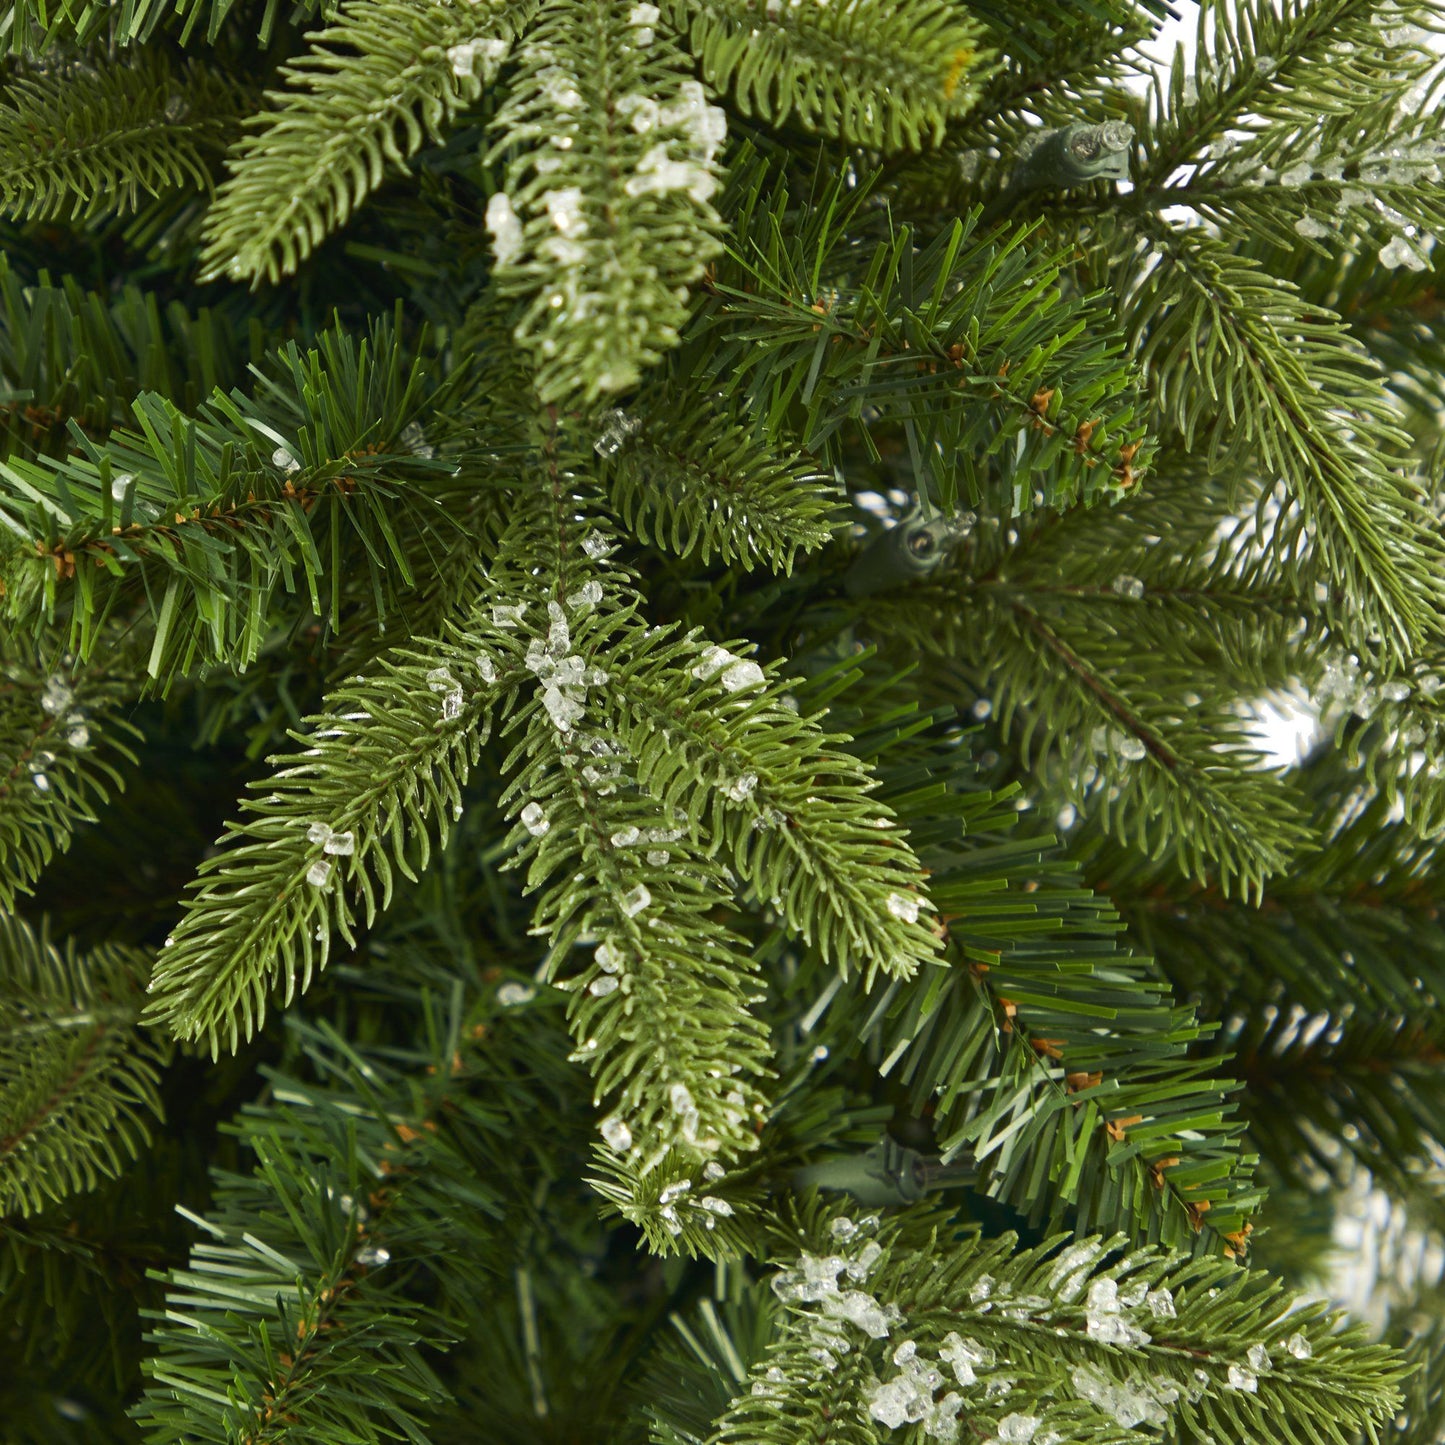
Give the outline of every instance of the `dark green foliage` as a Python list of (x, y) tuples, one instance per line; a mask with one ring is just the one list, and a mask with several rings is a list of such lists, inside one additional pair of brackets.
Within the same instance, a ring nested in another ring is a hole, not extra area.
[[(406, 357), (400, 338), (382, 321), (360, 345), (344, 332), (331, 332), (304, 356), (293, 343), (257, 375), (253, 394), (214, 392), (191, 418), (163, 396), (144, 392), (131, 404), (138, 431), (118, 427), (99, 445), (77, 431), (74, 454), (0, 463), (0, 523), (33, 542), (33, 552), (11, 563), (7, 602), (20, 624), (48, 627), (58, 616), (69, 622), (69, 641), (84, 658), (94, 650), (105, 620), (143, 618), (152, 638), (147, 670), (158, 678), (203, 658), (253, 662), (275, 622), (270, 603), (275, 592), (298, 594), (314, 613), (338, 621), (344, 604), (368, 596), (384, 614), (385, 600), (413, 578), (403, 538), (424, 549), (428, 532), (444, 535), (451, 529), (437, 496), (458, 466), (413, 456), (404, 431), (424, 412), (431, 392), (419, 356)], [(347, 536), (355, 536), (366, 559), (366, 587), (358, 587), (339, 564)]]
[(161, 52), (133, 52), (118, 61), (77, 60), (12, 78), (0, 122), (0, 208), (30, 218), (94, 216), (109, 210), (134, 211), (142, 195), (157, 196), (169, 190), (210, 187), (210, 166), (223, 148), (245, 102), (241, 90), (216, 69), (190, 60), (173, 65)]
[[(1439, 1432), (1445, 960), (1439, 943), (1444, 396), (1435, 232), (1445, 228), (1436, 0), (1204, 0), (1197, 47), (1160, 73), (1132, 47), (1157, 39), (1163, 1), (291, 0), (20, 0), (0, 13), (0, 1401), (0, 1443), (793, 1445), (1124, 1445), (1144, 1434), (1186, 1445), (1427, 1445)], [(1361, 1252), (1394, 1274), (1361, 1325), (1331, 1315), (1330, 1235), (1366, 1206)], [(1320, 714), (1308, 762), (1286, 767), (1260, 745), (1258, 716), (1286, 697)]]
[(73, 1191), (93, 1188), (99, 1179), (114, 1176), (148, 1144), (152, 1119), (159, 1117), (158, 1070), (169, 1052), (163, 1044), (137, 1030), (141, 985), (149, 960), (140, 952), (111, 945), (81, 957), (71, 945), (63, 953), (52, 945), (44, 929), (38, 935), (17, 919), (0, 917), (0, 972), (4, 988), (0, 1027), (0, 1209), (29, 1216)]
[(73, 657), (54, 663), (55, 638), (48, 638), (43, 653), (14, 643), (0, 651), (0, 908), (13, 909), (18, 894), (27, 893), (55, 853), (65, 851), (77, 826), (95, 819), (97, 809), (125, 784), (121, 764), (135, 761), (131, 744), (138, 735), (122, 714), (123, 705), (133, 694), (139, 667), (125, 640), (112, 633), (107, 661), (75, 670)]

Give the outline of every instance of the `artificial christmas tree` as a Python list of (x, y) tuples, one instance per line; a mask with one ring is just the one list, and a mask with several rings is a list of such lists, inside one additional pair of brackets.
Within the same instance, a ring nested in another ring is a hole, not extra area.
[[(1441, 1088), (1445, 563), (1438, 518), (1442, 378), (1432, 248), (1444, 211), (1431, 0), (1244, 0), (1203, 6), (1194, 53), (1156, 79), (1140, 50), (1167, 16), (1163, 1), (340, 0), (16, 0), (1, 19), (0, 517), (4, 687), (0, 691), (0, 1437), (13, 1442), (1030, 1442), (1439, 1440), (1445, 1349), (1432, 1269), (1414, 1268), (1381, 1331), (1320, 1298), (1321, 1250), (1349, 1189), (1373, 1186), (1428, 1244), (1445, 1230)], [(1327, 726), (1301, 766), (1271, 766), (1253, 730), (1262, 698), (1307, 695)]]

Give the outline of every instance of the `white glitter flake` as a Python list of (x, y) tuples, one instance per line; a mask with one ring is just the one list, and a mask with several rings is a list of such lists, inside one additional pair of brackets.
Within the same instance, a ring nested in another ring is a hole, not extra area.
[(492, 194), (487, 205), (485, 215), (485, 225), (492, 237), (495, 261), (498, 266), (505, 267), (514, 263), (522, 252), (524, 245), (524, 236), (522, 224), (513, 207), (510, 197), (503, 190)]
[(602, 1122), (600, 1130), (605, 1141), (617, 1153), (625, 1153), (632, 1147), (633, 1139), (632, 1133), (627, 1123), (619, 1117), (614, 1116)]

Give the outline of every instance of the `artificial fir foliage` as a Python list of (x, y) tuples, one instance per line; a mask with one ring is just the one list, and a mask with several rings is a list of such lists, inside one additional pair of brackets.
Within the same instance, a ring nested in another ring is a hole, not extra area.
[[(1445, 384), (1432, 247), (1445, 218), (1435, 0), (1220, 0), (1162, 74), (1146, 56), (1164, 0), (338, 0), (14, 0), (0, 16), (0, 1431), (4, 1442), (557, 1442), (1057, 1445), (1438, 1442), (1445, 1408), (1439, 1269), (1415, 1269), (1384, 1318), (1349, 1319), (1323, 1298), (1330, 1224), (1363, 1182), (1430, 1246), (1445, 1236), (1439, 841), (1445, 826), (1445, 551), (1438, 526)], [(1259, 749), (1254, 708), (1292, 690), (1325, 724), (1301, 766), (1275, 767)]]

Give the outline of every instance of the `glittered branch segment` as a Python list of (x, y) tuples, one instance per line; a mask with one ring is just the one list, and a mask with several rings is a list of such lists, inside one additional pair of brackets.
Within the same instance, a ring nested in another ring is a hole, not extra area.
[[(40, 664), (39, 655), (18, 638), (0, 644), (0, 881), (0, 909), (13, 910), (18, 895), (28, 893), (53, 855), (66, 851), (78, 826), (95, 820), (98, 809), (125, 786), (124, 766), (137, 760), (131, 745), (140, 735), (126, 717), (140, 685), (141, 667), (124, 637), (107, 630), (108, 658), (87, 667), (60, 667), (53, 671)], [(53, 634), (46, 651), (55, 649)]]
[(720, 250), (720, 219), (712, 203), (721, 179), (719, 155), (727, 130), (724, 113), (689, 74), (685, 57), (658, 26), (658, 7), (624, 0), (547, 0), (518, 55), (519, 71), (491, 130), (496, 139), (488, 159), (505, 163), (506, 189), (495, 192), (486, 206), (498, 291), (520, 304), (513, 337), (534, 356), (537, 392), (544, 403), (578, 396), (586, 402), (629, 388), (676, 343), (688, 310), (688, 288), (702, 277), (704, 264)]
[(462, 790), (490, 729), (493, 707), (509, 686), (509, 676), (479, 662), (480, 637), (466, 618), (443, 639), (419, 640), (385, 654), (370, 671), (339, 686), (295, 741), (308, 745), (297, 755), (272, 757), (276, 772), (256, 786), (264, 795), (246, 800), (215, 854), (204, 861), (184, 905), (184, 915), (162, 950), (151, 983), (147, 1022), (166, 1025), (177, 1038), (204, 1040), (214, 1056), (250, 1038), (265, 1020), (270, 992), (280, 986), (288, 1003), (329, 962), (334, 934), (350, 945), (391, 901), (396, 875), (415, 880), (460, 813)]
[(1303, 1426), (1323, 1445), (1349, 1445), (1360, 1431), (1372, 1432), (1398, 1408), (1402, 1362), (1388, 1347), (1369, 1344), (1360, 1325), (1340, 1330), (1341, 1314), (1287, 1295), (1274, 1280), (1220, 1261), (1188, 1262), (1147, 1249), (1120, 1255), (1118, 1241), (1086, 1240), (1060, 1248), (1062, 1238), (1022, 1251), (1011, 1234), (989, 1241), (959, 1231), (945, 1216), (917, 1211), (883, 1220), (811, 1209), (799, 1252), (782, 1254), (770, 1283), (785, 1312), (767, 1350), (752, 1368), (749, 1392), (734, 1400), (718, 1425), (717, 1445), (819, 1437), (867, 1441), (913, 1438), (953, 1445), (967, 1436), (998, 1445), (1124, 1445), (1143, 1424), (1191, 1438), (1262, 1439), (1291, 1436)]
[[(528, 680), (508, 729), (524, 729), (506, 762), (510, 777), (501, 799), (515, 851), (507, 866), (526, 869), (525, 891), (537, 893), (531, 930), (548, 942), (540, 977), (569, 993), (568, 1022), (577, 1046), (571, 1057), (593, 1074), (603, 1150), (625, 1165), (641, 1194), (624, 1192), (624, 1210), (646, 1209), (647, 1177), (671, 1154), (699, 1165), (755, 1150), (770, 1052), (766, 1029), (750, 1010), (758, 995), (757, 967), (742, 936), (716, 915), (731, 903), (735, 881), (691, 825), (688, 799), (649, 787), (618, 718), (619, 700), (631, 693), (638, 664), (631, 612), (636, 600), (628, 574), (610, 560), (616, 542), (591, 522), (559, 473), (553, 480), (563, 506), (527, 508), (492, 570), (492, 582), (521, 600), (492, 606), (492, 643), (477, 659), (484, 672), (492, 671), (491, 655), (519, 658)], [(558, 561), (535, 575), (524, 559), (549, 552)], [(664, 1212), (659, 1227), (676, 1220)]]

